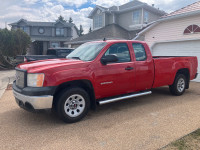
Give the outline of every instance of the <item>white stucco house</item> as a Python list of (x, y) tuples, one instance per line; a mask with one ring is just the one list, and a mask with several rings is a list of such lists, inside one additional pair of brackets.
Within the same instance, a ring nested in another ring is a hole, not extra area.
[(142, 40), (146, 41), (149, 45), (154, 56), (197, 56), (198, 60), (198, 74), (199, 74), (196, 80), (194, 81), (200, 82), (200, 1), (195, 3), (194, 3), (176, 11), (164, 16), (153, 24), (144, 30), (139, 33), (135, 39), (138, 40)]

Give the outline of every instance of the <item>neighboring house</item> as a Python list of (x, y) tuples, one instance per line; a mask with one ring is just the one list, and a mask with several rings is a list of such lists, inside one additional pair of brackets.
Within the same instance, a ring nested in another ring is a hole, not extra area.
[(52, 22), (36, 22), (28, 21), (24, 19), (20, 19), (18, 22), (12, 23), (10, 25), (14, 30), (19, 29), (20, 29), (27, 33), (31, 38), (32, 43), (31, 46), (30, 51), (29, 49), (28, 54), (32, 54), (39, 55), (46, 54), (47, 49), (51, 47), (63, 47), (65, 41), (70, 41), (70, 40), (78, 37), (77, 29), (75, 25), (72, 23), (68, 23), (60, 21)]
[(143, 39), (148, 43), (151, 48), (152, 54), (155, 56), (197, 56), (198, 58), (198, 74), (199, 74), (196, 80), (196, 81), (200, 82), (200, 2), (196, 2), (183, 8), (164, 16), (159, 20), (139, 33), (137, 37), (134, 39)]
[[(104, 37), (107, 38), (117, 39), (115, 38), (122, 39), (131, 39), (136, 36), (137, 33), (146, 27), (154, 21), (158, 20), (160, 17), (166, 14), (165, 12), (158, 9), (153, 6), (150, 6), (137, 0), (132, 1), (120, 6), (113, 6), (109, 8), (107, 8), (100, 6), (96, 6), (91, 12), (88, 17), (93, 20), (93, 32), (82, 36), (69, 42), (64, 43), (69, 46), (75, 47), (87, 41), (91, 41), (101, 39)], [(121, 32), (126, 32), (127, 36), (124, 36), (124, 33), (121, 37)], [(115, 30), (116, 28), (120, 28), (122, 30)], [(108, 30), (112, 30), (109, 32), (110, 34), (107, 33)]]

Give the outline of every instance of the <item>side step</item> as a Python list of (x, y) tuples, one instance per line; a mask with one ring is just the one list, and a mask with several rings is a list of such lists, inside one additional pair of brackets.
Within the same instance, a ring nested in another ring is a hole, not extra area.
[(138, 93), (124, 96), (115, 98), (107, 99), (97, 102), (101, 105), (114, 102), (117, 101), (119, 101), (125, 99), (129, 99), (130, 98), (142, 96), (151, 94), (152, 92), (151, 91), (147, 91), (147, 92)]

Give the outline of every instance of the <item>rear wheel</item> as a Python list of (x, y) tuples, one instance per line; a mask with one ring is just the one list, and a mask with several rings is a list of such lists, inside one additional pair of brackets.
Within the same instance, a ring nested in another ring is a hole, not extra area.
[(80, 120), (84, 117), (85, 117), (89, 110), (90, 106), (90, 100), (89, 96), (87, 92), (81, 88), (72, 88), (62, 92), (59, 97), (56, 105), (57, 109), (56, 109), (59, 116), (62, 120), (68, 123), (71, 123), (76, 122)]
[(170, 92), (174, 95), (178, 96), (182, 95), (185, 91), (186, 87), (186, 79), (185, 75), (181, 74), (180, 74), (176, 75), (176, 76), (173, 84), (169, 86)]

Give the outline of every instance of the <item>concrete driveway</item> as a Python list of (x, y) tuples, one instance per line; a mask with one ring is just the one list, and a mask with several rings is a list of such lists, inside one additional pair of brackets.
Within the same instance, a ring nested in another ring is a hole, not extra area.
[(21, 109), (16, 105), (11, 91), (6, 91), (1, 100), (0, 111), (0, 149), (42, 149), (46, 150), (63, 149), (74, 150), (85, 149), (98, 149), (141, 150), (151, 150), (160, 148), (172, 141), (200, 127), (200, 83), (192, 83), (190, 89), (182, 96), (178, 97), (170, 95), (167, 87), (158, 88), (153, 90), (153, 94), (143, 97), (136, 98), (105, 105), (98, 108), (96, 112), (92, 111), (89, 114), (83, 121), (73, 124), (65, 124), (54, 115), (50, 114), (35, 114), (27, 112)]

